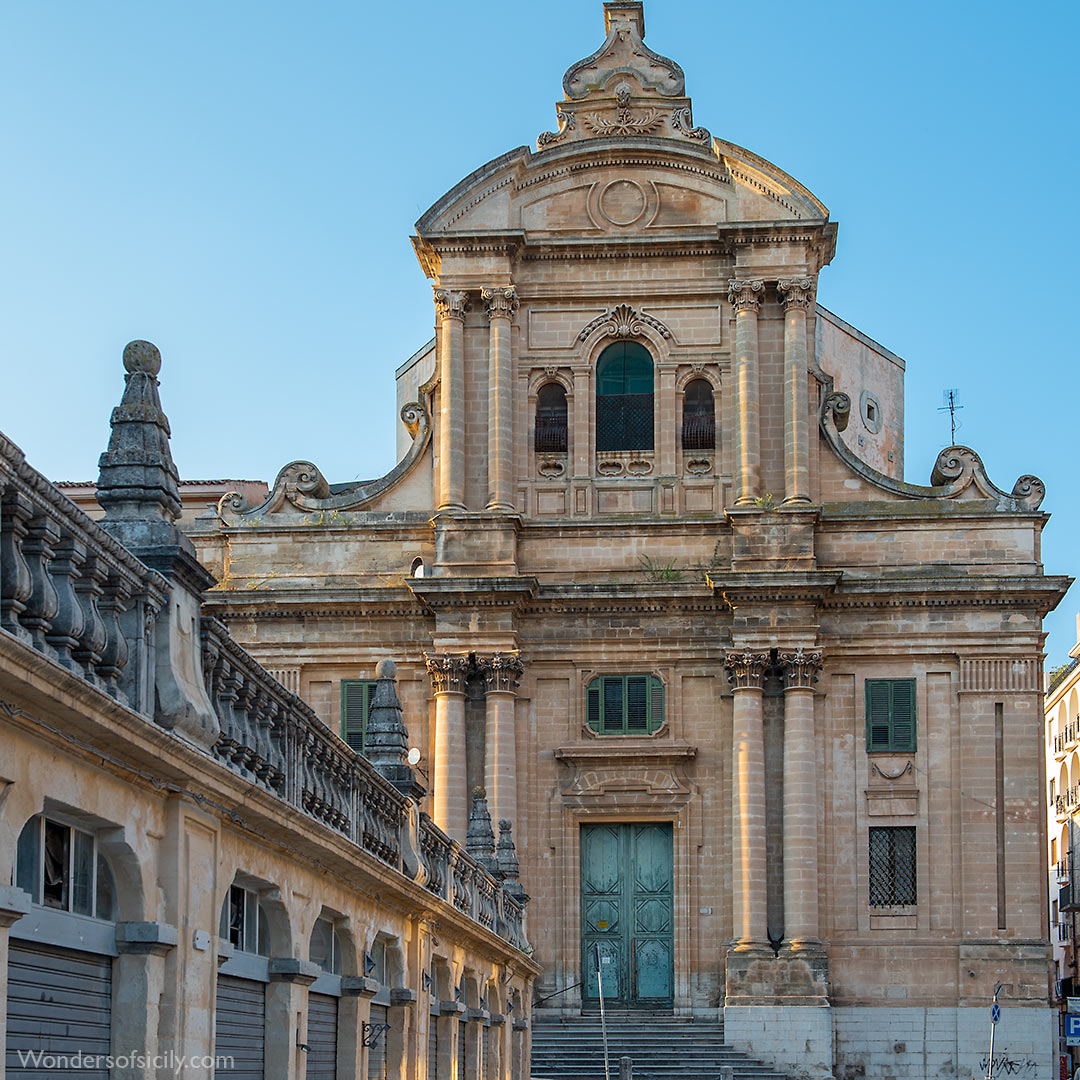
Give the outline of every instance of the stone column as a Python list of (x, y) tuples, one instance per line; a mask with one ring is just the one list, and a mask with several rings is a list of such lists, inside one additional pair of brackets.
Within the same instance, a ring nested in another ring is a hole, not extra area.
[(481, 293), (489, 319), (488, 422), (488, 510), (511, 511), (515, 509), (513, 495), (513, 451), (512, 380), (510, 333), (512, 319), (519, 305), (515, 289), (511, 287), (482, 288)]
[(767, 652), (744, 651), (729, 653), (724, 662), (733, 686), (732, 799), (732, 852), (733, 950), (739, 952), (771, 954), (767, 933), (766, 884), (766, 820), (762, 684), (769, 657)]
[(733, 279), (729, 285), (729, 300), (733, 306), (736, 319), (735, 352), (733, 371), (735, 394), (735, 412), (736, 434), (734, 479), (735, 487), (735, 505), (752, 505), (760, 495), (760, 454), (758, 364), (758, 313), (765, 282), (759, 279)]
[(464, 318), (469, 306), (468, 293), (435, 287), (434, 295), (440, 326), (440, 414), (439, 447), (440, 463), (438, 510), (464, 510), (465, 455), (464, 436), (465, 413), (464, 360)]
[(814, 723), (814, 685), (821, 672), (821, 652), (800, 651), (780, 652), (779, 657), (784, 676), (784, 783), (783, 808), (784, 912), (784, 951), (797, 952), (819, 946), (818, 895), (819, 891), (817, 822), (818, 818), (817, 763)]
[(807, 313), (813, 301), (813, 283), (810, 278), (792, 278), (778, 281), (778, 291), (785, 310), (784, 363), (784, 413), (785, 504), (810, 504), (809, 481), (808, 359), (807, 352)]
[[(121, 922), (116, 924), (116, 943), (118, 955), (113, 967), (112, 1044), (122, 1056), (136, 1050), (152, 1057), (159, 1055), (159, 1024), (161, 1013), (160, 1004), (164, 988), (165, 958), (178, 944), (178, 932), (172, 925), (154, 922)], [(129, 1063), (125, 1066), (117, 1065), (111, 1075), (117, 1080), (141, 1080), (146, 1074), (143, 1068)]]
[(434, 767), (432, 772), (435, 824), (454, 839), (464, 844), (467, 834), (468, 814), (465, 719), (465, 684), (468, 671), (468, 658), (463, 655), (446, 654), (438, 655), (426, 654), (425, 659), (436, 700)]
[(492, 818), (497, 821), (505, 819), (517, 824), (516, 738), (515, 729), (515, 690), (523, 673), (523, 664), (517, 653), (495, 653), (488, 657), (478, 658), (478, 665), (485, 684), (486, 726), (485, 755), (485, 784)]

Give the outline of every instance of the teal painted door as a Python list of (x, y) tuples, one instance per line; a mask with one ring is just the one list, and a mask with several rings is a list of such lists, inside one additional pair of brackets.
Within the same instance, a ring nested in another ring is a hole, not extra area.
[(584, 1003), (588, 1008), (600, 1005), (595, 955), (599, 951), (605, 1006), (659, 1008), (673, 1003), (673, 837), (671, 824), (646, 824), (581, 826), (581, 855), (582, 963), (584, 975)]

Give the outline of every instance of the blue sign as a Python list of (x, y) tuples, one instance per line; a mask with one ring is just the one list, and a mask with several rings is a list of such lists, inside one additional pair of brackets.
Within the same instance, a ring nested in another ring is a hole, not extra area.
[(1074, 1014), (1066, 1014), (1065, 1019), (1066, 1044), (1071, 1046), (1080, 1045), (1080, 1015)]
[(992, 1004), (990, 1011), (991, 1024), (996, 1024), (999, 1022), (1001, 1013), (1000, 1006), (997, 1002)]

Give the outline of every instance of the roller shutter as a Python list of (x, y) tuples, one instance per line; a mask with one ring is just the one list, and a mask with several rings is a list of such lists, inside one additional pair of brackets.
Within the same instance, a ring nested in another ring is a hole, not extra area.
[(428, 1068), (427, 1072), (428, 1080), (438, 1080), (438, 1055), (439, 1051), (438, 1030), (438, 1014), (432, 1014), (429, 1018), (428, 1061)]
[(306, 1080), (336, 1080), (338, 1021), (338, 997), (309, 992), (308, 1007), (307, 1042), (310, 1048), (306, 1057), (307, 1065)]
[(466, 1076), (466, 1034), (468, 1029), (464, 1020), (459, 1020), (458, 1025), (458, 1076), (459, 1080), (465, 1080)]
[[(26, 1080), (43, 1076), (40, 1069), (20, 1067), (19, 1051), (108, 1056), (111, 1036), (112, 957), (27, 943), (11, 938), (9, 947), (6, 1076), (12, 1080)], [(109, 1072), (102, 1061), (102, 1069), (78, 1069), (81, 1080), (108, 1080)]]
[(233, 1080), (263, 1080), (265, 1044), (265, 987), (263, 983), (220, 974), (217, 980), (215, 1057), (229, 1059), (215, 1069), (215, 1075)]
[(370, 1011), (371, 1037), (372, 1041), (368, 1049), (368, 1080), (387, 1080), (386, 1032), (383, 1027), (387, 1022), (387, 1006), (371, 1004)]

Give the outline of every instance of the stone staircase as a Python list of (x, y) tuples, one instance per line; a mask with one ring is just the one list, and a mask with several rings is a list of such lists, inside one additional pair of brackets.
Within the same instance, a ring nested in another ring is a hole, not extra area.
[[(733, 1068), (733, 1080), (785, 1080), (784, 1074), (725, 1045), (722, 1022), (675, 1018), (668, 1014), (622, 1013), (607, 1016), (609, 1080), (618, 1080), (620, 1057), (629, 1056), (633, 1063), (633, 1080), (719, 1080), (723, 1066)], [(549, 1020), (533, 1018), (531, 1077), (535, 1080), (604, 1080), (604, 1061), (599, 1015)]]

